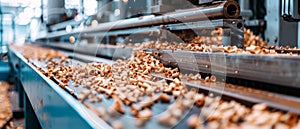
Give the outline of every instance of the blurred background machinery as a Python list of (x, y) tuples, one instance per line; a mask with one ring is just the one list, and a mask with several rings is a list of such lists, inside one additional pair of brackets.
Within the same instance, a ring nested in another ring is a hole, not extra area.
[[(174, 0), (170, 1), (156, 0), (145, 1), (141, 0), (137, 1), (131, 0), (115, 0), (111, 1), (107, 0), (90, 0), (86, 1), (74, 0), (55, 0), (50, 2), (46, 0), (26, 1), (13, 2), (2, 0), (2, 14), (1, 19), (4, 32), (2, 34), (3, 37), (8, 37), (2, 41), (3, 43), (12, 42), (36, 41), (43, 39), (49, 39), (48, 36), (57, 41), (68, 41), (62, 35), (68, 35), (68, 33), (85, 28), (89, 26), (94, 26), (99, 23), (108, 22), (137, 17), (154, 15), (158, 16), (166, 13), (199, 6), (213, 2), (213, 0)], [(292, 47), (298, 46), (298, 11), (298, 1), (288, 0), (282, 0), (279, 2), (274, 2), (270, 0), (239, 0), (241, 11), (241, 16), (244, 18), (246, 27), (251, 29), (255, 34), (260, 36), (264, 39), (271, 45), (284, 46), (288, 45)], [(51, 32), (60, 33), (57, 37), (51, 36)], [(20, 33), (22, 32), (30, 32), (28, 33)], [(18, 38), (14, 36), (18, 34)]]

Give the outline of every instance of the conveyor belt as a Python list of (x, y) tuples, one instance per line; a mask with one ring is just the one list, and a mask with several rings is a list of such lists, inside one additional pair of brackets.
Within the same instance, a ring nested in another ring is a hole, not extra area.
[(99, 119), (96, 115), (86, 108), (70, 95), (61, 88), (54, 82), (40, 73), (39, 71), (20, 54), (13, 49), (11, 47), (9, 50), (9, 55), (12, 60), (13, 66), (18, 66), (19, 72), (22, 73), (19, 77), (23, 85), (25, 92), (29, 99), (35, 113), (40, 123), (43, 128), (81, 128), (112, 128), (103, 121), (104, 120)]
[[(214, 93), (218, 95), (224, 95), (225, 99), (226, 97), (230, 98), (228, 99), (229, 101), (232, 99), (236, 99), (240, 100), (243, 104), (249, 105), (257, 103), (265, 103), (274, 108), (292, 112), (299, 113), (300, 115), (300, 100), (296, 97), (279, 94), (250, 88), (229, 84), (221, 84), (219, 83), (206, 85), (202, 83), (202, 84), (195, 82), (194, 84), (192, 83), (186, 83), (187, 86), (191, 88), (192, 87), (196, 88), (203, 92), (204, 91), (205, 92)], [(172, 81), (172, 79), (163, 77), (162, 76), (152, 75), (157, 78)], [(98, 62), (103, 62), (103, 60), (98, 60)], [(114, 62), (108, 62), (112, 64)]]
[[(236, 85), (228, 84), (223, 83), (223, 84), (218, 83), (206, 85), (204, 83), (200, 84), (196, 82), (193, 82), (196, 84), (190, 83), (186, 83), (187, 86), (192, 87), (199, 88), (199, 90), (218, 94), (219, 95), (225, 95), (225, 97), (229, 97), (231, 99), (237, 99), (242, 101), (242, 103), (247, 104), (245, 105), (252, 103), (252, 104), (259, 103), (265, 103), (272, 107), (276, 109), (280, 109), (282, 110), (295, 112), (300, 114), (300, 100), (296, 97), (281, 94), (268, 92), (266, 91), (250, 88), (245, 87)], [(93, 57), (95, 58), (97, 62), (105, 62), (110, 64), (114, 64), (113, 63), (112, 61), (106, 62), (109, 60), (103, 59), (105, 60), (98, 60), (102, 58), (97, 58)], [(154, 76), (163, 79), (171, 81), (173, 79), (166, 78), (162, 76), (152, 75)], [(79, 54), (74, 54), (76, 55), (81, 56), (79, 55), (84, 56), (84, 55)], [(89, 57), (89, 59), (93, 59), (92, 57)], [(75, 55), (73, 54), (69, 53), (71, 55)]]
[[(289, 111), (297, 113), (300, 113), (300, 101), (298, 98), (290, 96), (273, 93), (268, 92), (245, 87), (228, 84), (216, 83), (209, 83), (209, 85), (202, 83), (196, 83), (190, 82), (192, 83), (184, 83), (190, 88), (198, 88), (200, 93), (206, 93), (215, 94), (215, 96), (222, 96), (222, 99), (229, 101), (233, 100), (237, 100), (237, 101), (246, 105), (251, 106), (256, 103), (264, 103), (275, 109), (280, 109), (285, 111)], [(126, 128), (134, 129), (139, 127), (135, 125), (135, 118), (128, 114), (118, 116), (118, 120), (123, 121)], [(97, 108), (102, 107), (108, 108), (112, 105), (113, 101), (103, 96), (104, 100), (100, 103), (92, 103), (87, 101), (84, 102)], [(163, 103), (157, 103), (152, 108), (153, 114), (161, 115), (167, 108), (169, 104)], [(167, 128), (157, 123), (156, 119), (152, 119), (146, 123), (145, 128), (155, 127), (156, 128)], [(181, 119), (185, 119), (189, 116), (200, 112), (200, 109), (194, 106), (190, 111), (185, 113), (184, 117)], [(78, 94), (80, 92), (88, 89), (80, 87), (74, 87), (71, 82), (68, 87), (69, 87)], [(181, 127), (187, 128), (187, 124), (183, 122), (175, 126), (175, 128), (183, 128)], [(166, 78), (161, 76), (153, 75), (155, 77), (161, 79), (165, 79), (171, 81), (173, 79)], [(131, 112), (128, 106), (126, 107), (127, 112)], [(117, 118), (110, 118), (111, 122), (112, 121)], [(171, 103), (175, 101), (174, 98)]]
[[(91, 114), (82, 114), (82, 111), (79, 111), (78, 107), (84, 106), (65, 93), (61, 93), (62, 90), (49, 79), (40, 74), (33, 66), (25, 60), (22, 56), (15, 52), (11, 52), (10, 54), (17, 55), (17, 57), (21, 59), (22, 64), (19, 66), (27, 68), (23, 68), (23, 74), (30, 73), (28, 76), (21, 78), (25, 84), (25, 90), (30, 100), (35, 108), (36, 113), (42, 122), (42, 126), (48, 127), (52, 124), (47, 122), (49, 121), (44, 118), (45, 113), (49, 113), (54, 115), (62, 112), (52, 112), (48, 109), (45, 109), (45, 105), (61, 107), (67, 106), (70, 111), (66, 114), (65, 112), (66, 117), (70, 117), (70, 113), (80, 114), (73, 118), (67, 118), (77, 121), (81, 119), (81, 122), (87, 122), (84, 120), (90, 120), (91, 122), (89, 126), (96, 126), (94, 122), (98, 123), (98, 121), (93, 120), (88, 116)], [(235, 99), (242, 103), (247, 105), (251, 105), (254, 103), (265, 103), (272, 107), (276, 109), (281, 109), (287, 111), (291, 111), (296, 113), (300, 113), (300, 102), (298, 98), (272, 93), (267, 92), (243, 87), (231, 85), (225, 85), (224, 87), (220, 87), (216, 85), (210, 85), (210, 87), (200, 84), (185, 83), (189, 87), (194, 87), (199, 88), (199, 92), (206, 92), (208, 91), (217, 95), (225, 95), (221, 96), (228, 100)], [(155, 115), (148, 121), (144, 128), (170, 128), (161, 125), (157, 122), (156, 117), (163, 114), (169, 104), (165, 103), (158, 103), (151, 108)], [(109, 118), (111, 122), (117, 119), (123, 121), (124, 127), (132, 129), (139, 128), (135, 124), (135, 118), (128, 114), (120, 115), (115, 118), (113, 117)], [(109, 108), (112, 104), (112, 100), (104, 98), (103, 96), (104, 100), (100, 103), (96, 103), (84, 102), (97, 108), (101, 106), (102, 107)], [(185, 112), (181, 120), (185, 121), (191, 114), (199, 113), (200, 109), (194, 106), (189, 112)], [(76, 93), (82, 92), (85, 88), (79, 87), (74, 87), (71, 82), (67, 87)], [(77, 58), (87, 58), (91, 56), (89, 56), (73, 53), (68, 53), (73, 55), (74, 63)], [(65, 103), (57, 103), (51, 99), (47, 99), (47, 96), (55, 96), (55, 98), (59, 100), (63, 99)], [(186, 122), (181, 122), (173, 128), (187, 128)], [(101, 59), (96, 59), (94, 56), (94, 59), (86, 60), (82, 60), (81, 64), (95, 60), (96, 61), (101, 61)], [(170, 79), (165, 78), (155, 75), (157, 78), (164, 79), (171, 81)], [(42, 87), (38, 88), (35, 85), (41, 83), (42, 81)], [(51, 90), (43, 85), (48, 85), (55, 90)], [(66, 124), (67, 121), (61, 121), (61, 124)], [(129, 112), (129, 108), (127, 105), (126, 108), (127, 112)], [(83, 112), (90, 112), (83, 108), (84, 110)], [(31, 78), (39, 79), (34, 81)], [(74, 128), (76, 127), (77, 123), (75, 123)], [(185, 58), (184, 54), (180, 54)], [(226, 55), (226, 57), (230, 57), (230, 55)], [(171, 61), (167, 63), (172, 64)], [(225, 74), (220, 72), (223, 76)], [(37, 93), (44, 93), (42, 94), (35, 94)], [(163, 53), (162, 56), (163, 57), (165, 53)], [(36, 74), (32, 76), (30, 74)], [(44, 109), (41, 111), (38, 109)], [(47, 92), (51, 91), (50, 94)], [(172, 98), (172, 103), (174, 100)], [(103, 124), (101, 120), (101, 125)], [(114, 63), (109, 61), (107, 62)], [(43, 101), (43, 104), (40, 102)], [(55, 116), (52, 117), (55, 119)], [(94, 115), (90, 115), (94, 117)], [(34, 88), (31, 87), (35, 86)], [(103, 125), (107, 126), (106, 124)]]
[[(168, 106), (176, 100), (173, 97), (170, 103), (161, 103), (159, 102), (154, 105), (151, 109), (153, 112), (153, 117), (148, 121), (146, 123), (143, 127), (144, 128), (154, 128), (152, 127), (159, 128), (170, 128), (169, 126), (165, 126), (158, 123), (156, 118), (160, 115), (164, 115), (162, 113), (166, 111)], [(74, 65), (78, 64), (82, 65), (89, 62), (98, 61), (112, 64), (114, 62), (112, 61), (108, 61), (107, 59), (103, 59), (90, 56), (86, 55), (79, 54), (77, 53), (64, 52), (62, 53), (68, 54), (71, 58)], [(136, 129), (140, 128), (140, 127), (136, 125), (135, 120), (136, 122), (136, 118), (127, 113), (131, 111), (129, 106), (125, 106), (127, 114), (123, 115), (119, 114), (116, 118), (112, 117), (109, 118), (110, 125), (112, 121), (117, 120), (117, 119), (122, 121), (125, 127), (129, 129)], [(97, 109), (100, 107), (103, 107), (108, 110), (113, 103), (113, 100), (110, 98), (106, 98), (104, 94), (102, 102), (98, 103), (92, 103), (88, 101), (84, 101), (84, 105), (88, 104), (88, 105), (92, 106)], [(68, 93), (72, 93), (72, 96), (77, 95), (81, 92), (85, 90), (89, 90), (87, 88), (77, 87), (75, 87), (70, 81), (69, 85), (64, 88)], [(200, 113), (200, 108), (194, 107), (193, 108), (189, 110), (184, 113), (184, 117), (181, 119), (185, 119), (189, 118), (186, 116), (189, 116), (193, 114)], [(175, 129), (184, 128), (188, 128), (188, 127), (185, 122), (181, 122), (174, 127)], [(43, 62), (35, 61), (30, 63), (36, 64), (34, 66), (40, 67), (44, 66)], [(50, 78), (53, 81), (57, 84), (59, 84), (59, 80)], [(77, 61), (80, 60), (82, 61)]]
[[(168, 106), (176, 100), (173, 97), (170, 103), (164, 103), (158, 102), (151, 107), (151, 109), (153, 113), (153, 118), (152, 116), (150, 120), (148, 120), (144, 126), (141, 126), (144, 128), (154, 128), (159, 129), (170, 128), (169, 126), (165, 126), (158, 123), (157, 118), (158, 117), (164, 113), (167, 109)], [(109, 123), (110, 123), (115, 120), (119, 120), (123, 123), (125, 128), (128, 129), (135, 129), (142, 128), (136, 125), (136, 118), (129, 114), (130, 110), (130, 108), (129, 106), (125, 106), (126, 113), (123, 115), (120, 114), (115, 117), (109, 117)], [(102, 102), (98, 103), (92, 103), (88, 101), (85, 101), (85, 104), (86, 103), (95, 107), (95, 108), (104, 107), (105, 109), (109, 109), (113, 103), (113, 100), (111, 99), (107, 99), (104, 94)], [(181, 120), (185, 119), (185, 117), (189, 116), (192, 114), (200, 113), (200, 108), (194, 106), (191, 110), (189, 110), (184, 113), (184, 117), (181, 118)], [(183, 127), (185, 128), (189, 128), (188, 127), (185, 122), (184, 121), (176, 125), (175, 129), (179, 129)], [(71, 88), (78, 93), (84, 90), (88, 90), (86, 88), (78, 87), (72, 87), (72, 85), (70, 85)]]
[[(154, 117), (150, 120), (146, 122), (145, 128), (169, 128), (168, 126), (164, 126), (159, 124), (156, 119), (157, 115), (162, 115), (161, 113), (167, 110), (167, 106), (170, 104), (166, 103), (160, 103), (152, 107), (152, 111), (153, 111), (155, 117)], [(118, 119), (122, 121), (123, 121), (124, 127), (132, 129), (136, 129), (139, 128), (135, 123), (135, 118), (130, 115), (131, 114), (124, 114), (126, 115), (121, 115), (116, 118), (112, 117), (110, 118), (110, 122), (114, 121), (114, 119)], [(39, 108), (44, 109), (46, 104), (42, 105), (40, 105), (40, 101), (46, 101), (43, 99), (39, 100), (39, 103), (36, 104), (35, 101), (37, 99), (47, 97), (43, 95), (49, 95), (49, 93), (38, 94), (34, 94), (32, 92), (34, 91), (28, 92), (28, 89), (26, 92), (29, 97), (31, 102), (32, 102), (33, 107), (35, 107), (35, 105), (40, 106)], [(91, 103), (87, 101), (84, 103), (88, 103), (90, 105), (94, 106), (95, 108), (102, 107), (109, 108), (112, 104), (113, 103), (112, 99), (108, 99), (105, 97), (103, 97), (104, 100), (100, 103)], [(68, 86), (63, 88), (67, 92), (69, 93), (74, 92), (73, 96), (78, 94), (82, 91), (88, 89), (80, 87), (75, 87), (73, 86), (71, 81)], [(50, 122), (42, 118), (44, 113), (48, 113), (54, 115), (60, 112), (47, 112), (49, 111), (39, 112), (36, 108), (35, 110), (38, 116), (42, 122)], [(39, 62), (38, 60), (31, 60), (30, 62), (26, 63), (27, 65), (37, 67), (42, 67), (44, 66), (43, 62)], [(53, 78), (47, 79), (44, 75), (38, 74), (42, 77), (41, 80), (35, 80), (38, 82), (43, 81), (42, 78), (46, 80), (50, 80), (57, 84), (58, 85), (52, 85), (59, 89), (58, 83), (59, 85), (59, 80)], [(66, 101), (67, 106), (68, 105), (75, 102), (71, 102), (73, 101), (78, 101), (67, 97), (65, 97), (69, 95), (61, 95), (63, 96), (58, 95), (54, 97), (61, 97), (65, 99), (69, 99)], [(186, 114), (190, 114), (188, 116), (195, 113), (199, 113), (201, 109), (194, 107), (191, 112), (188, 111), (184, 113)], [(185, 122), (175, 125), (179, 127), (176, 128), (182, 128), (180, 127), (188, 128)], [(66, 106), (66, 105), (56, 104), (56, 101), (52, 101), (51, 104), (52, 106), (56, 105), (58, 107), (62, 107)], [(72, 63), (75, 64), (84, 64), (84, 62), (82, 62), (72, 59)], [(65, 114), (68, 119), (70, 119), (69, 116), (71, 112)], [(39, 90), (39, 88), (31, 88), (31, 90)], [(51, 125), (44, 124), (46, 125), (42, 125), (42, 127), (46, 127)], [(130, 110), (128, 106), (126, 108), (127, 112), (131, 112), (128, 110)], [(44, 85), (40, 86), (39, 87), (47, 89)], [(77, 116), (78, 117), (74, 118), (75, 120), (83, 116)], [(58, 125), (65, 125), (67, 124), (61, 123)], [(34, 85), (36, 84), (32, 83), (29, 85), (36, 86)], [(36, 99), (30, 97), (33, 96), (37, 97)], [(38, 71), (34, 70), (33, 72), (39, 73)], [(175, 101), (173, 98), (171, 103)], [(77, 124), (74, 123), (75, 128)], [(59, 92), (54, 90), (53, 92)], [(77, 55), (78, 58), (78, 54), (74, 54)], [(49, 91), (47, 92), (51, 92), (53, 91)], [(82, 112), (86, 112), (88, 111), (84, 111)], [(88, 118), (85, 119), (89, 119), (89, 116)], [(38, 79), (38, 77), (35, 78)], [(47, 102), (42, 102), (45, 103)], [(76, 109), (79, 110), (81, 109)], [(86, 114), (89, 115), (91, 114)]]
[[(158, 50), (154, 50), (146, 49), (146, 51), (152, 52), (156, 51), (162, 54), (162, 56), (158, 57), (165, 65), (169, 65), (178, 66), (180, 63), (180, 69), (183, 69), (198, 72), (208, 73), (212, 73), (224, 75), (228, 77), (237, 78), (271, 84), (280, 85), (286, 87), (296, 88), (300, 88), (298, 84), (300, 83), (300, 56), (282, 55), (265, 55), (239, 54), (217, 53), (203, 53), (196, 52), (186, 51)], [(118, 58), (125, 59), (131, 57), (132, 48), (124, 48), (116, 46), (110, 45), (103, 45), (95, 44), (74, 46), (73, 44), (56, 44), (52, 43), (44, 45), (44, 46), (71, 51), (71, 52), (87, 54), (93, 56), (109, 58)], [(292, 51), (295, 52), (296, 50)]]

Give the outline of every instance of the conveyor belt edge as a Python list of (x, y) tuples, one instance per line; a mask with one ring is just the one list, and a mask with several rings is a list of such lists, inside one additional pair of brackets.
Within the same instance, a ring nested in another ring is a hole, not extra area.
[[(103, 128), (107, 129), (112, 128), (108, 124), (94, 114), (83, 105), (76, 100), (69, 94), (62, 89), (56, 84), (48, 78), (38, 72), (36, 68), (32, 65), (28, 63), (26, 59), (14, 50), (11, 47), (9, 51), (9, 55), (13, 58), (19, 58), (14, 60), (20, 60), (18, 64), (20, 68), (20, 79), (23, 85), (24, 91), (28, 96), (29, 100), (42, 128), (73, 128), (71, 129)], [(17, 66), (14, 63), (13, 66)]]

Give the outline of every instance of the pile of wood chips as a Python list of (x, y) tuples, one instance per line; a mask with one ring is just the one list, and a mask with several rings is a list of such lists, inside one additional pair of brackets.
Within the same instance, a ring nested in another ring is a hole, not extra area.
[(11, 104), (10, 102), (8, 90), (9, 88), (9, 84), (4, 82), (0, 82), (0, 106), (1, 104), (0, 109), (0, 127), (3, 128), (3, 127), (12, 116)]

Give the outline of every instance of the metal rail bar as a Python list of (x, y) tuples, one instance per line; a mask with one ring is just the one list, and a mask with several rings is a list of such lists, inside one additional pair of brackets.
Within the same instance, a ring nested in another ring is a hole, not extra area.
[(166, 65), (176, 66), (180, 65), (179, 69), (198, 72), (218, 74), (225, 75), (228, 77), (244, 79), (272, 84), (279, 85), (285, 87), (296, 88), (300, 88), (299, 84), (300, 82), (300, 62), (299, 64), (300, 56), (280, 55), (259, 55), (241, 54), (219, 53), (208, 53), (187, 51), (175, 50), (159, 50), (145, 49), (146, 51), (153, 52), (158, 52), (162, 55), (156, 58)]

